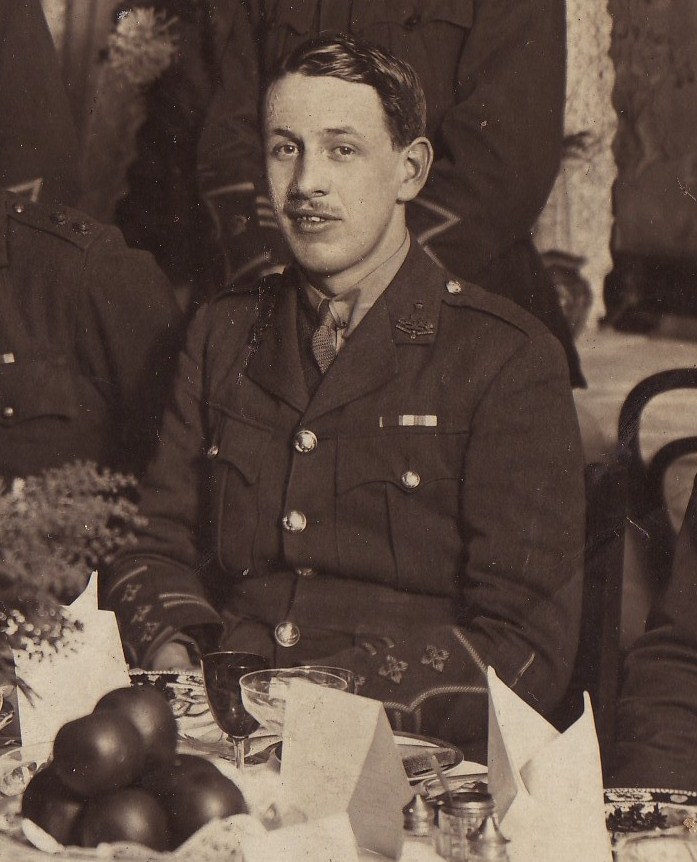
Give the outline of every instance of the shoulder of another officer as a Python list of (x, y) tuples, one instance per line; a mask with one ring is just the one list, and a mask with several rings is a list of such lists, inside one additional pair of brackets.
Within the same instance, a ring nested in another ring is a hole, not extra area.
[(548, 330), (540, 320), (506, 297), (488, 291), (475, 284), (454, 276), (446, 275), (443, 281), (443, 302), (452, 307), (466, 309), (497, 320), (520, 331), (530, 337), (545, 334)]
[(21, 225), (29, 229), (50, 234), (81, 249), (87, 249), (98, 239), (111, 234), (121, 236), (116, 228), (101, 224), (80, 211), (62, 205), (31, 201), (20, 196), (8, 193), (4, 197), (5, 216), (9, 222)]

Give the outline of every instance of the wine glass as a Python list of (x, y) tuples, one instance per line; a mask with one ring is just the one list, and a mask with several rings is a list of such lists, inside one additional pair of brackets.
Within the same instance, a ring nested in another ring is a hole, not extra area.
[(229, 651), (218, 651), (202, 655), (201, 663), (205, 689), (210, 710), (216, 722), (233, 746), (236, 767), (241, 770), (244, 768), (245, 742), (248, 736), (259, 726), (257, 720), (248, 713), (243, 703), (239, 681), (242, 676), (250, 672), (268, 668), (268, 660), (262, 656), (250, 653)]
[(248, 712), (255, 716), (259, 723), (272, 732), (282, 736), (285, 716), (286, 699), (290, 682), (294, 679), (300, 679), (318, 685), (343, 691), (347, 690), (347, 680), (329, 672), (308, 666), (255, 671), (246, 674), (240, 681), (243, 702)]

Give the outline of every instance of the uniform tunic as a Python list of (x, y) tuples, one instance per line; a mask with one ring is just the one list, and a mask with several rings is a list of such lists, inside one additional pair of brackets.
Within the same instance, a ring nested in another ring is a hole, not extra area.
[(223, 646), (265, 652), (276, 665), (313, 661), (351, 667), (363, 679), (363, 694), (381, 699), (414, 725), (470, 746), (486, 740), (485, 665), (493, 663), (502, 677), (544, 712), (562, 695), (573, 663), (579, 622), (584, 520), (582, 461), (567, 369), (559, 343), (539, 322), (507, 301), (447, 276), (414, 242), (401, 269), (352, 334), (312, 394), (308, 392), (297, 332), (298, 290), (292, 272), (264, 281), (260, 292), (225, 292), (197, 315), (180, 362), (173, 402), (165, 413), (160, 450), (144, 481), (142, 511), (150, 523), (135, 549), (119, 559), (101, 593), (104, 604), (117, 610), (124, 642), (134, 662), (145, 662), (179, 628), (225, 624)]
[(32, 203), (14, 195), (0, 192), (0, 476), (24, 476), (80, 458), (139, 472), (152, 452), (157, 424), (181, 334), (181, 317), (170, 286), (149, 254), (128, 249), (118, 229), (99, 225), (73, 209)]
[(661, 787), (694, 790), (697, 786), (697, 767), (694, 754), (697, 747), (697, 484), (691, 498), (679, 536), (670, 581), (649, 615), (646, 632), (631, 649), (626, 660), (624, 677), (618, 708), (616, 737), (610, 776), (611, 786)]
[(573, 385), (583, 385), (578, 357), (553, 287), (530, 240), (531, 229), (548, 196), (560, 163), (565, 89), (565, 0), (340, 0), (221, 0), (216, 4), (219, 29), (220, 80), (199, 145), (200, 182), (227, 256), (228, 276), (233, 281), (288, 257), (265, 195), (261, 150), (257, 132), (257, 103), (260, 81), (281, 55), (320, 32), (341, 29), (379, 45), (414, 66), (424, 88), (428, 108), (427, 133), (434, 146), (436, 159), (426, 188), (408, 207), (410, 226), (417, 240), (451, 272), (513, 299), (545, 322), (566, 347)]

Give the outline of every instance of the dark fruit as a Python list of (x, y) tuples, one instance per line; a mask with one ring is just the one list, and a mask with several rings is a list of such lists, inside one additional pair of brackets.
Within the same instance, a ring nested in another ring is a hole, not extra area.
[(103, 696), (95, 707), (95, 712), (108, 709), (117, 710), (133, 724), (140, 734), (143, 745), (146, 768), (170, 762), (175, 754), (177, 739), (177, 728), (176, 721), (166, 698), (163, 694), (152, 686), (137, 686), (116, 689)]
[(195, 764), (189, 764), (188, 768), (180, 770), (170, 781), (169, 790), (158, 797), (168, 814), (173, 842), (175, 848), (210, 820), (216, 817), (221, 818), (248, 812), (244, 799), (237, 786), (214, 767), (212, 771), (200, 768)]
[(170, 843), (167, 816), (161, 805), (146, 791), (136, 788), (128, 788), (90, 800), (86, 805), (76, 830), (77, 841), (83, 847), (95, 847), (104, 841), (109, 843), (123, 841), (137, 842), (157, 851), (168, 850)]
[(154, 770), (145, 773), (140, 783), (142, 787), (158, 798), (169, 796), (181, 781), (186, 781), (191, 776), (198, 774), (203, 774), (223, 776), (213, 763), (197, 755), (179, 754), (170, 763), (165, 764)]
[(35, 774), (24, 791), (21, 809), (22, 816), (32, 821), (62, 845), (70, 843), (74, 825), (78, 818), (85, 804), (85, 799), (71, 792), (61, 781), (53, 766), (49, 766)]
[(112, 791), (127, 786), (140, 776), (144, 766), (143, 746), (140, 735), (131, 722), (115, 710), (103, 710), (67, 723), (59, 730), (54, 742), (53, 753), (53, 765), (61, 781), (76, 794), (87, 797)]

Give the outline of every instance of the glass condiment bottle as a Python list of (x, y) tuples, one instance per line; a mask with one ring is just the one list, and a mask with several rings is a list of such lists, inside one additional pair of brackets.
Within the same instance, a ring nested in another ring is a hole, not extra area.
[(506, 846), (510, 842), (502, 834), (499, 828), (495, 814), (487, 816), (476, 830), (470, 833), (467, 839), (467, 862), (508, 862), (508, 857)]
[(435, 809), (433, 805), (427, 801), (422, 794), (417, 793), (407, 805), (403, 808), (404, 820), (404, 828), (406, 832), (415, 837), (427, 837), (431, 836), (433, 830), (435, 818)]
[(437, 853), (450, 862), (465, 862), (469, 859), (467, 838), (469, 833), (476, 831), (485, 819), (494, 813), (494, 800), (490, 794), (471, 791), (452, 792), (449, 797), (444, 797), (437, 814), (437, 828), (435, 834), (435, 848)]

